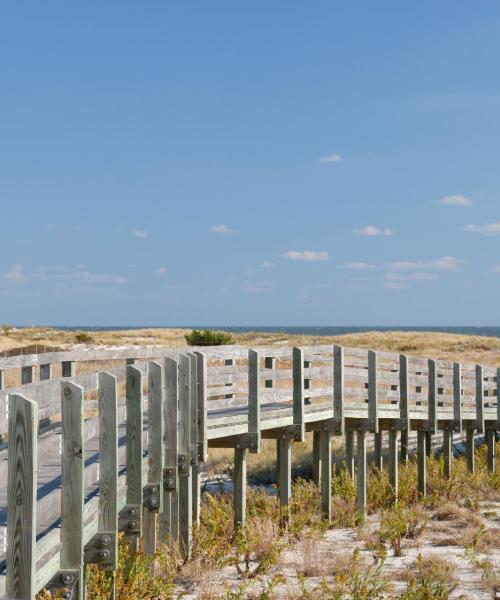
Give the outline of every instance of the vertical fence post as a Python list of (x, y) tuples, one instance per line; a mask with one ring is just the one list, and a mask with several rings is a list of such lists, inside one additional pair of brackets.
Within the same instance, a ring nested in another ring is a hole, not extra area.
[(197, 396), (198, 400), (198, 409), (197, 413), (198, 419), (198, 444), (199, 448), (198, 455), (198, 460), (205, 463), (208, 459), (207, 423), (208, 416), (207, 409), (207, 360), (206, 355), (200, 352), (195, 352), (197, 359), (197, 382), (198, 392)]
[(452, 450), (453, 444), (453, 431), (450, 429), (445, 429), (443, 432), (443, 446), (442, 448), (444, 464), (444, 474), (446, 478), (451, 478), (452, 462), (453, 454)]
[(398, 431), (395, 429), (391, 429), (388, 436), (389, 472), (389, 476), (390, 484), (394, 494), (394, 497), (397, 501), (398, 491)]
[(484, 433), (485, 429), (484, 416), (484, 380), (483, 367), (480, 365), (476, 365), (476, 411), (477, 429), (479, 433)]
[[(277, 450), (279, 482), (279, 498), (281, 507), (284, 508), (288, 507), (291, 496), (291, 440), (285, 436), (281, 439), (277, 439)], [(288, 517), (285, 513), (284, 517), (284, 521), (288, 521)]]
[(346, 429), (345, 434), (346, 456), (346, 463), (347, 469), (352, 479), (354, 479), (355, 475), (355, 469), (354, 446), (354, 431), (351, 429)]
[(320, 433), (321, 474), (321, 511), (324, 518), (330, 522), (332, 517), (331, 496), (332, 468), (331, 447), (332, 433), (328, 431), (324, 431)]
[(313, 455), (312, 474), (313, 482), (318, 486), (320, 486), (321, 478), (321, 464), (320, 441), (320, 431), (313, 431)]
[(247, 448), (235, 448), (234, 455), (234, 472), (233, 476), (234, 492), (234, 501), (235, 523), (236, 527), (244, 526), (246, 522), (246, 478)]
[(466, 432), (466, 458), (468, 471), (473, 475), (475, 471), (475, 431), (472, 427), (467, 427)]
[(378, 404), (378, 398), (377, 355), (375, 351), (369, 350), (368, 353), (368, 415), (371, 429), (375, 433), (379, 433)]
[(427, 439), (426, 435), (426, 431), (418, 430), (417, 435), (417, 451), (418, 473), (418, 492), (421, 497), (425, 497), (427, 488), (426, 481), (426, 460), (427, 456), (426, 449), (426, 443)]
[(178, 539), (179, 531), (178, 506), (178, 430), (177, 426), (178, 418), (178, 384), (179, 378), (177, 361), (166, 357), (164, 366), (165, 372), (165, 393), (166, 397), (165, 408), (165, 465), (163, 477), (163, 510), (161, 514), (160, 535), (162, 542), (166, 542), (172, 547), (173, 542)]
[(334, 419), (338, 420), (339, 426), (337, 433), (341, 435), (344, 431), (344, 424), (345, 420), (344, 411), (344, 350), (342, 346), (335, 345), (333, 348), (333, 401)]
[(426, 456), (429, 457), (432, 455), (432, 435), (437, 431), (437, 376), (436, 361), (429, 358), (428, 365), (428, 420), (430, 429), (426, 431)]
[(126, 478), (127, 484), (126, 505), (119, 517), (120, 530), (125, 532), (124, 538), (129, 547), (130, 558), (136, 553), (142, 530), (143, 476), (142, 462), (143, 458), (143, 379), (141, 371), (131, 366), (126, 366), (126, 461), (127, 467)]
[(9, 599), (33, 600), (37, 591), (35, 587), (36, 563), (36, 511), (38, 404), (17, 394), (8, 395), (9, 409), (9, 433), (7, 499), (8, 506), (7, 517), (6, 594)]
[(73, 593), (72, 598), (84, 599), (84, 589), (85, 583), (83, 575), (84, 544), (83, 539), (84, 499), (85, 495), (84, 474), (85, 441), (84, 430), (84, 389), (70, 382), (62, 382), (61, 388), (62, 430), (61, 477), (61, 535), (60, 564), (61, 570), (76, 570), (74, 578), (70, 577), (72, 592), (78, 590), (77, 594)]
[(260, 401), (260, 358), (259, 353), (254, 350), (250, 349), (248, 353), (248, 431), (252, 439), (250, 441), (250, 451), (255, 453), (260, 451), (261, 434), (260, 433), (260, 418), (261, 414)]
[(366, 449), (366, 432), (363, 430), (358, 430), (357, 433), (357, 502), (356, 502), (358, 510), (364, 514), (365, 514), (367, 506), (367, 483), (366, 478), (367, 474)]
[(99, 372), (98, 377), (99, 438), (100, 473), (99, 478), (98, 533), (100, 543), (104, 546), (109, 546), (109, 556), (101, 565), (107, 572), (111, 588), (111, 598), (115, 598), (115, 572), (117, 567), (118, 551), (118, 440), (117, 413), (117, 381), (116, 377), (106, 372)]
[(406, 464), (408, 460), (408, 436), (410, 429), (409, 395), (409, 379), (408, 358), (404, 355), (400, 355), (399, 364), (400, 398), (400, 417), (402, 421), (401, 438), (401, 452), (400, 459), (402, 464)]
[(492, 429), (488, 429), (485, 434), (487, 447), (487, 459), (488, 469), (490, 473), (494, 473), (496, 468), (496, 449), (495, 430)]
[(149, 431), (148, 440), (148, 482), (144, 489), (143, 530), (143, 549), (146, 554), (154, 554), (157, 549), (157, 515), (162, 509), (163, 496), (161, 490), (163, 468), (164, 406), (164, 374), (162, 366), (155, 362), (149, 362), (148, 367), (148, 427)]
[(384, 432), (380, 431), (374, 434), (374, 464), (377, 469), (381, 471), (383, 470), (383, 456), (382, 452), (383, 442), (383, 433)]
[(462, 384), (461, 365), (458, 363), (453, 363), (453, 404), (454, 420), (453, 429), (458, 432), (462, 430)]
[(190, 461), (190, 437), (191, 421), (190, 416), (191, 394), (191, 362), (188, 356), (182, 354), (179, 358), (179, 417), (178, 428), (179, 466), (179, 539), (181, 555), (186, 559), (190, 558), (192, 534), (192, 471)]
[(197, 356), (191, 352), (187, 354), (191, 361), (191, 382), (190, 423), (190, 458), (192, 470), (192, 521), (195, 526), (198, 526), (200, 522), (201, 496), (201, 473), (199, 464), (198, 421), (198, 408), (199, 402), (198, 375)]
[(293, 372), (293, 422), (297, 432), (295, 436), (295, 441), (304, 441), (305, 437), (304, 410), (304, 368), (303, 351), (299, 348), (294, 347), (292, 352)]

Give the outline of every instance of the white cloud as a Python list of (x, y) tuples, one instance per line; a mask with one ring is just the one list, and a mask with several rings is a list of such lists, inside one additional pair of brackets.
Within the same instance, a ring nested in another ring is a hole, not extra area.
[(274, 265), (274, 263), (270, 261), (264, 261), (262, 264), (262, 268), (267, 269), (269, 269), (273, 267)]
[(221, 224), (219, 225), (215, 225), (211, 227), (211, 232), (218, 234), (227, 234), (231, 233), (231, 229), (226, 225), (225, 224)]
[(297, 260), (311, 262), (324, 261), (328, 259), (328, 253), (323, 251), (318, 252), (309, 250), (301, 251), (290, 250), (285, 252), (283, 256), (291, 260)]
[(391, 270), (404, 271), (420, 271), (428, 269), (442, 271), (454, 271), (458, 270), (462, 261), (455, 257), (449, 256), (445, 256), (440, 258), (426, 261), (421, 260), (415, 261), (395, 261), (390, 263), (389, 267)]
[(140, 229), (136, 229), (131, 232), (134, 236), (140, 239), (144, 239), (148, 238), (148, 232), (145, 230)]
[(396, 282), (408, 282), (412, 281), (423, 282), (432, 281), (437, 279), (437, 275), (435, 273), (425, 272), (419, 272), (408, 274), (398, 274), (388, 272), (390, 273), (386, 273), (385, 277), (387, 281)]
[(344, 160), (342, 156), (336, 153), (333, 154), (324, 156), (319, 158), (317, 162), (326, 163), (336, 163), (343, 162), (343, 159)]
[(380, 236), (389, 236), (393, 234), (392, 230), (389, 228), (385, 228), (381, 229), (376, 227), (372, 225), (367, 226), (362, 228), (354, 229), (355, 234), (371, 237)]
[(451, 195), (441, 198), (438, 202), (438, 204), (452, 206), (458, 206), (467, 207), (472, 206), (472, 202), (469, 198), (462, 195)]
[(167, 268), (164, 266), (163, 266), (159, 268), (158, 273), (161, 275), (165, 275), (167, 271)]
[(375, 268), (375, 266), (371, 264), (369, 264), (365, 262), (350, 262), (352, 263), (347, 263), (339, 266), (338, 268), (344, 269), (355, 270), (365, 270)]
[(476, 233), (487, 236), (490, 235), (500, 235), (500, 221), (496, 221), (498, 222), (483, 224), (484, 225), (469, 224), (464, 227), (463, 230), (469, 232)]
[(24, 273), (24, 269), (22, 264), (17, 264), (12, 267), (6, 272), (1, 275), (2, 279), (12, 283), (20, 283), (26, 280), (26, 276)]
[(91, 283), (116, 284), (124, 284), (128, 282), (128, 278), (124, 277), (106, 274), (96, 273), (88, 271), (75, 271), (62, 278), (74, 280), (81, 281), (85, 283)]

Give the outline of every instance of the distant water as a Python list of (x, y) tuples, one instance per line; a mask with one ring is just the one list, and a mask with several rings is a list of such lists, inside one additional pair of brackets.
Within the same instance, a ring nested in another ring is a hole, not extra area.
[(222, 330), (237, 333), (251, 332), (274, 333), (281, 333), (293, 335), (303, 335), (330, 336), (373, 331), (386, 332), (396, 331), (449, 333), (493, 337), (500, 337), (500, 326), (396, 326), (392, 327), (382, 326), (210, 326), (202, 325), (168, 326), (162, 327), (146, 325), (142, 326), (106, 326), (102, 327), (82, 326), (65, 326), (56, 328), (71, 331), (94, 331), (131, 330), (149, 328), (161, 329), (176, 328)]

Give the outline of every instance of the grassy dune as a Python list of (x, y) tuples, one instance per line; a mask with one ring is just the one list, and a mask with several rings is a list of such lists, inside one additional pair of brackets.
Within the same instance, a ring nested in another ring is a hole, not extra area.
[[(448, 360), (458, 360), (464, 363), (479, 363), (487, 365), (500, 365), (500, 338), (437, 333), (407, 332), (370, 332), (337, 336), (313, 336), (289, 335), (282, 333), (266, 333), (247, 332), (234, 334), (235, 343), (249, 346), (264, 345), (295, 345), (330, 344), (337, 343), (347, 346), (362, 347), (410, 354)], [(68, 349), (79, 343), (94, 345), (161, 345), (174, 346), (185, 345), (185, 335), (191, 330), (178, 328), (160, 329), (140, 329), (131, 331), (123, 330), (100, 332), (69, 332), (51, 328), (37, 327), (19, 329), (0, 326), (0, 352), (27, 351), (42, 351), (45, 347), (48, 351), (53, 348)]]

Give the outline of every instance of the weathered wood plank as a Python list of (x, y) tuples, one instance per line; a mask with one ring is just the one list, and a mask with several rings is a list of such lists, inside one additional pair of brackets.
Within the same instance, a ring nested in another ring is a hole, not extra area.
[(378, 369), (377, 362), (377, 352), (370, 350), (368, 353), (368, 414), (374, 434), (379, 432), (378, 395), (378, 386), (377, 373)]
[(247, 452), (247, 448), (235, 448), (234, 455), (234, 470), (233, 474), (234, 494), (235, 527), (245, 526), (246, 522), (246, 500), (247, 478), (246, 474)]
[(9, 466), (7, 488), (9, 510), (7, 514), (7, 552), (6, 593), (10, 599), (33, 600), (36, 592), (35, 580), (36, 542), (36, 513), (38, 409), (36, 404), (20, 395), (14, 394), (9, 396)]
[(332, 518), (331, 493), (332, 481), (332, 454), (331, 449), (332, 433), (327, 431), (323, 432), (320, 432), (320, 444), (321, 466), (321, 482), (320, 486), (321, 498), (321, 511), (323, 516), (329, 523)]
[(333, 388), (334, 418), (339, 420), (339, 428), (338, 433), (341, 434), (344, 432), (344, 423), (345, 419), (344, 410), (344, 350), (342, 346), (335, 345), (333, 348), (333, 355), (334, 359), (333, 368)]
[(250, 452), (260, 452), (261, 411), (260, 400), (261, 393), (260, 358), (259, 353), (252, 349), (248, 350), (248, 432), (254, 438), (254, 442), (250, 447)]
[(67, 381), (61, 384), (62, 429), (61, 460), (61, 534), (60, 565), (61, 569), (74, 569), (79, 571), (78, 582), (78, 600), (83, 600), (84, 596), (83, 561), (84, 545), (83, 535), (84, 531), (84, 501), (85, 495), (84, 472), (85, 443), (84, 428), (84, 392), (83, 388)]
[(190, 558), (192, 539), (192, 470), (190, 462), (190, 442), (191, 420), (190, 416), (191, 394), (191, 361), (189, 357), (182, 354), (179, 358), (179, 409), (178, 432), (179, 464), (179, 498), (178, 502), (179, 512), (179, 546), (181, 554), (185, 559)]
[(294, 347), (292, 352), (293, 370), (293, 424), (301, 430), (296, 435), (296, 441), (303, 441), (305, 438), (304, 411), (304, 362), (302, 349)]
[(361, 430), (357, 432), (357, 497), (356, 501), (357, 509), (364, 514), (367, 508), (367, 472), (366, 449), (366, 432)]

